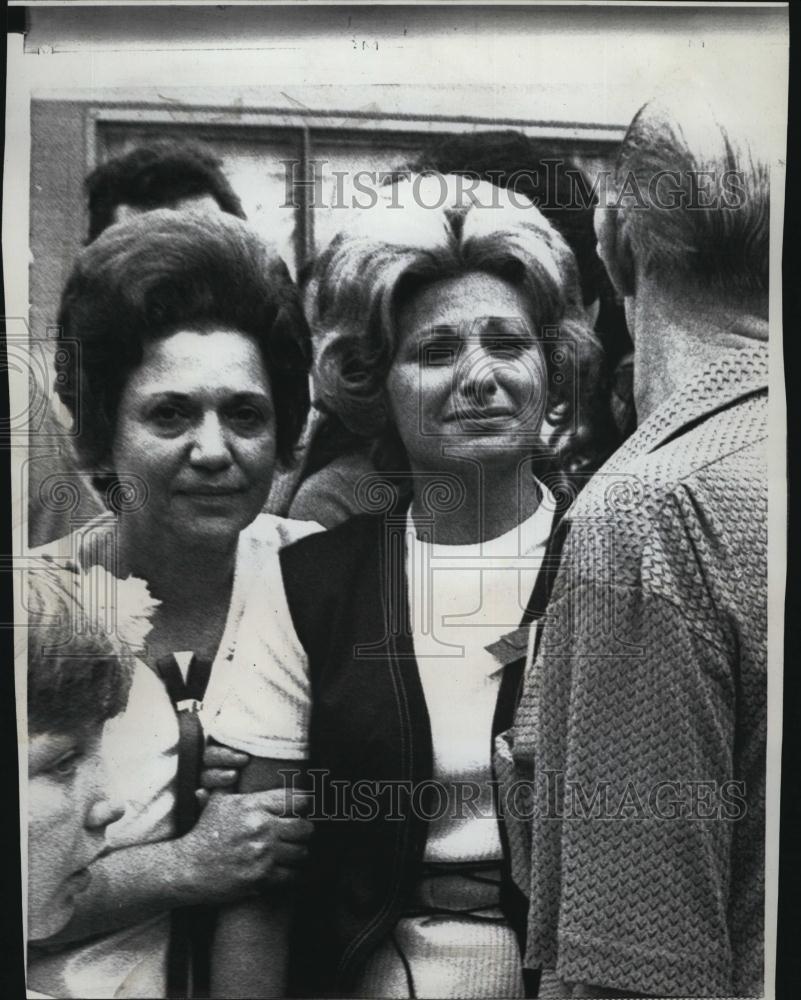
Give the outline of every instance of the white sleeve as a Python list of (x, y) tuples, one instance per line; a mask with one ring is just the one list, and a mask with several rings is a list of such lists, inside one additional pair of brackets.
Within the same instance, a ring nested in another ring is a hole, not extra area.
[(206, 731), (218, 742), (258, 757), (300, 761), (308, 757), (308, 732), (311, 695), (307, 657), (293, 626), (279, 571), (273, 578), (271, 587), (259, 590), (270, 595), (264, 600), (249, 600), (241, 620), (235, 652), (225, 671), (225, 690), (218, 707), (204, 723)]
[(125, 803), (125, 814), (107, 828), (107, 843), (113, 849), (170, 838), (173, 833), (174, 780), (177, 767), (178, 725), (173, 708), (163, 684), (145, 664), (137, 663), (126, 708), (120, 715), (106, 722), (103, 737), (103, 753), (109, 778), (118, 798)]

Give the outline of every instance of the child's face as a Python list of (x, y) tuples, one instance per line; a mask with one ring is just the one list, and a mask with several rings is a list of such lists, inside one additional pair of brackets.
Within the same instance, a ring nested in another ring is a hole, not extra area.
[(50, 937), (65, 926), (73, 914), (75, 896), (86, 888), (90, 879), (87, 868), (103, 851), (106, 827), (122, 815), (124, 809), (110, 800), (105, 769), (100, 753), (101, 727), (95, 726), (90, 729), (69, 734), (48, 732), (31, 735), (28, 752), (29, 781), (28, 790), (29, 851), (28, 916), (29, 939), (33, 941)]

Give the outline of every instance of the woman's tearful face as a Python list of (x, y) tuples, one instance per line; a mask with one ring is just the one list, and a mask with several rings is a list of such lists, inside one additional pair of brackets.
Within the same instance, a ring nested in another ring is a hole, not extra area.
[(268, 375), (259, 348), (251, 338), (233, 330), (183, 331), (147, 343), (142, 363), (132, 374), (122, 394), (118, 410), (112, 460), (114, 472), (137, 474), (148, 484), (147, 505), (136, 515), (145, 519), (155, 535), (177, 536), (193, 544), (230, 545), (261, 510), (268, 495), (275, 462), (275, 417)]
[(73, 915), (76, 897), (87, 888), (91, 877), (87, 867), (104, 851), (106, 827), (123, 815), (123, 805), (111, 796), (109, 782), (101, 752), (100, 729), (63, 733), (44, 733), (31, 736), (28, 747), (28, 842), (29, 846), (28, 929), (31, 941), (43, 940), (61, 930)]
[(472, 272), (425, 286), (406, 302), (398, 315), (399, 346), (386, 383), (390, 411), (414, 470), (435, 471), (451, 453), (485, 462), (515, 462), (537, 442), (546, 406), (547, 374), (545, 360), (522, 293), (508, 282), (483, 272)]

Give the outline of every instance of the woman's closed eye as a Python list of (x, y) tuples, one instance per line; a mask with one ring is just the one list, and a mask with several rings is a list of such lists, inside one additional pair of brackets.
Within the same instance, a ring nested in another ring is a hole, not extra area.
[(64, 782), (71, 780), (74, 776), (81, 761), (84, 757), (84, 753), (77, 747), (67, 751), (56, 759), (50, 764), (44, 768), (44, 772), (56, 780)]
[(457, 361), (464, 345), (455, 328), (444, 326), (431, 329), (427, 336), (419, 345), (419, 360), (421, 368), (429, 368), (446, 367), (454, 365)]
[(500, 358), (514, 358), (518, 357), (531, 347), (533, 341), (531, 337), (527, 335), (521, 334), (519, 335), (510, 335), (488, 339), (485, 345), (488, 352), (494, 356)]
[(423, 350), (421, 359), (423, 367), (429, 368), (446, 367), (454, 365), (459, 353), (459, 348), (438, 343), (425, 345)]
[(533, 332), (525, 322), (508, 317), (489, 317), (481, 333), (481, 341), (484, 348), (489, 354), (501, 358), (513, 358), (519, 356), (531, 348), (536, 342), (536, 338)]

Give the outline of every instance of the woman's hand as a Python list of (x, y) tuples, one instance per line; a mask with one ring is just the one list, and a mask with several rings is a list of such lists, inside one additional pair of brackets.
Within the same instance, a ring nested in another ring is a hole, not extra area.
[(203, 758), (203, 768), (200, 775), (200, 787), (197, 792), (197, 797), (203, 806), (209, 800), (209, 792), (215, 790), (233, 792), (238, 785), (241, 772), (251, 759), (249, 755), (222, 745), (210, 743), (206, 745)]
[(181, 862), (191, 874), (189, 880), (197, 886), (198, 902), (222, 903), (256, 892), (265, 885), (272, 886), (285, 885), (298, 877), (307, 858), (307, 843), (313, 828), (311, 822), (304, 818), (312, 805), (309, 793), (281, 788), (274, 789), (238, 794), (212, 793), (195, 827), (175, 843)]
[(232, 904), (239, 900), (257, 901), (260, 887), (273, 886), (276, 895), (283, 895), (283, 888), (302, 874), (312, 823), (304, 817), (311, 807), (308, 794), (274, 786), (270, 791), (253, 790), (245, 794), (213, 793), (196, 826), (183, 837), (114, 850), (92, 863), (90, 886), (76, 897), (76, 913), (66, 928), (47, 943), (56, 947), (136, 924), (177, 907), (206, 903), (211, 905)]

